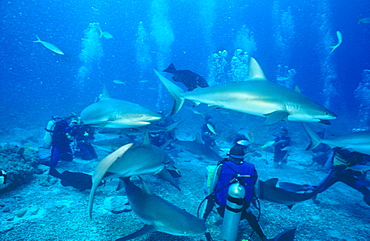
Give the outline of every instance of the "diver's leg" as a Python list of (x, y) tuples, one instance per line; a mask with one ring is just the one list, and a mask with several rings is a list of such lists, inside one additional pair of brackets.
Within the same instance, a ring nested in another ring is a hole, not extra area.
[(215, 205), (213, 198), (209, 196), (208, 198), (207, 196), (207, 203), (206, 207), (205, 212), (202, 218), (205, 220), (206, 220), (213, 209)]
[(363, 194), (364, 196), (364, 200), (370, 207), (370, 191), (361, 180), (362, 175), (358, 176), (357, 176), (351, 171), (347, 171), (341, 175), (341, 181), (351, 187), (357, 190)]
[(56, 146), (52, 146), (51, 157), (50, 163), (50, 167), (56, 167), (56, 166), (58, 163), (60, 159), (61, 151), (60, 152), (60, 147)]
[(338, 174), (338, 170), (336, 170), (336, 167), (333, 167), (330, 171), (328, 175), (321, 181), (315, 189), (316, 191), (317, 189), (317, 193), (320, 193), (326, 190), (327, 189), (339, 180), (337, 176)]

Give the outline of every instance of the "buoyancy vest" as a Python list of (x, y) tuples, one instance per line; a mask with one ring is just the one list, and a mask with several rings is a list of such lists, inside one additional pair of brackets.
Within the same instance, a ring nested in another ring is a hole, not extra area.
[(246, 191), (245, 200), (246, 204), (250, 203), (252, 199), (254, 190), (254, 186), (256, 182), (257, 178), (257, 174), (254, 165), (248, 162), (245, 162), (241, 164), (236, 164), (230, 161), (224, 161), (220, 163), (222, 163), (221, 172), (215, 188), (216, 192), (216, 203), (222, 206), (226, 206), (226, 202), (228, 190), (231, 184), (230, 181), (234, 178), (236, 174), (247, 175), (249, 176), (243, 178), (244, 182), (242, 184)]

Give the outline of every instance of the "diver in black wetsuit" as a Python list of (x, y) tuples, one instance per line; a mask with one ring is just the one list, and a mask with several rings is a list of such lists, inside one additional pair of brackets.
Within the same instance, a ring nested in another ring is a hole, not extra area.
[(215, 129), (216, 129), (211, 116), (210, 115), (206, 115), (208, 116), (205, 116), (205, 122), (202, 126), (201, 131), (201, 135), (203, 143), (208, 146), (212, 148), (212, 147), (216, 146), (216, 141), (215, 143), (216, 136)]
[(274, 167), (278, 167), (283, 168), (285, 167), (287, 162), (289, 150), (286, 150), (289, 145), (290, 147), (291, 139), (288, 135), (288, 129), (286, 128), (282, 128), (280, 133), (279, 136), (276, 137), (275, 141), (274, 160)]
[(324, 191), (334, 184), (339, 181), (344, 183), (360, 192), (364, 195), (364, 200), (370, 207), (370, 190), (365, 186), (364, 182), (366, 177), (366, 173), (360, 169), (363, 165), (370, 161), (370, 156), (357, 152), (353, 152), (343, 149), (337, 147), (333, 149), (333, 153), (331, 154), (330, 158), (332, 158), (332, 167), (329, 173), (319, 184), (315, 189), (319, 193)]

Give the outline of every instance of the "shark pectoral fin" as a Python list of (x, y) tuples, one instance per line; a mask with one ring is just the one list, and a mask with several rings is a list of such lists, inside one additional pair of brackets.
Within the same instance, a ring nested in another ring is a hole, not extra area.
[(265, 122), (264, 121), (263, 126), (272, 125), (284, 120), (288, 117), (289, 113), (285, 111), (276, 111), (265, 115), (267, 118)]
[(171, 174), (170, 173), (166, 168), (164, 168), (159, 172), (156, 174), (159, 176), (163, 179), (167, 181), (173, 186), (180, 191), (181, 191), (181, 190), (178, 184)]
[(131, 234), (121, 238), (115, 240), (117, 241), (121, 241), (130, 240), (139, 237), (148, 233), (154, 232), (157, 230), (153, 227), (155, 226), (148, 225), (144, 225), (144, 227), (137, 231)]
[(93, 184), (90, 193), (88, 207), (89, 214), (90, 220), (92, 217), (92, 211), (94, 196), (97, 188), (100, 184), (103, 178), (106, 174), (108, 170), (114, 162), (126, 152), (133, 144), (134, 143), (130, 143), (123, 146), (103, 159), (97, 166), (92, 177), (92, 182)]

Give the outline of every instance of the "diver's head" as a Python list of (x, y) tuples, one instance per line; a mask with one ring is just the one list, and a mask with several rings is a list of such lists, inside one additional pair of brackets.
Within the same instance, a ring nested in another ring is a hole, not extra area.
[(280, 135), (286, 137), (284, 136), (288, 136), (288, 129), (286, 127), (282, 127), (280, 133)]
[(212, 117), (210, 115), (206, 115), (205, 118), (206, 123), (211, 123), (212, 121)]
[(229, 154), (229, 160), (235, 163), (235, 164), (239, 164), (243, 163), (244, 159), (245, 151), (243, 147), (238, 145), (231, 148)]

